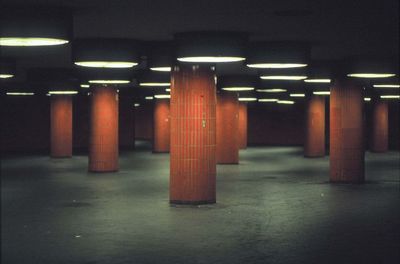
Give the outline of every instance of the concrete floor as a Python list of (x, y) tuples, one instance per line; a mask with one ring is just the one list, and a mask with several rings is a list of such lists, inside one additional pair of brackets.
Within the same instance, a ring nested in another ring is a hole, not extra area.
[(169, 154), (153, 154), (145, 147), (139, 146), (138, 150), (121, 153), (120, 162), (121, 172), (109, 174), (87, 174), (87, 156), (76, 156), (71, 159), (53, 160), (45, 156), (36, 156), (7, 158), (2, 161), (1, 211), (2, 215), (2, 263), (38, 263), (43, 264), (82, 263), (86, 264), (121, 263), (241, 263), (398, 263), (400, 243), (399, 151), (382, 154), (366, 153), (366, 185), (333, 185), (328, 183), (328, 157), (319, 159), (304, 159), (300, 148), (286, 147), (250, 148), (240, 152), (241, 164), (218, 166), (217, 187), (217, 204), (197, 207), (171, 207), (168, 202)]

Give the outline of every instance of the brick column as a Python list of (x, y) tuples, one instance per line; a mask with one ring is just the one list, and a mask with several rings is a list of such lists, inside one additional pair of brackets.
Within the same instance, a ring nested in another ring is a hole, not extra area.
[(215, 75), (213, 69), (209, 66), (186, 66), (181, 65), (173, 67), (171, 82), (171, 96), (170, 105), (171, 127), (170, 172), (170, 202), (180, 204), (194, 204), (215, 203), (216, 199), (216, 98)]
[(363, 111), (363, 90), (361, 85), (357, 84), (351, 80), (346, 79), (342, 80), (336, 80), (331, 88), (330, 103), (330, 182), (357, 183), (364, 183), (364, 154)]
[(239, 116), (238, 123), (239, 143), (239, 148), (242, 149), (246, 149), (247, 147), (247, 105), (248, 104), (241, 102), (239, 104)]
[(388, 151), (388, 103), (379, 99), (375, 99), (373, 103), (372, 116), (372, 129), (370, 145), (370, 150), (373, 152), (384, 152)]
[(239, 145), (238, 122), (239, 108), (238, 97), (236, 93), (228, 92), (222, 92), (217, 95), (216, 127), (216, 158), (218, 164), (239, 164)]
[(169, 152), (170, 150), (170, 107), (168, 99), (156, 99), (154, 106), (154, 113), (153, 118), (154, 122), (153, 129), (154, 129), (153, 134), (153, 152), (158, 153), (162, 153)]
[(112, 87), (100, 86), (92, 89), (91, 96), (91, 110), (90, 114), (91, 118), (90, 123), (89, 162), (89, 171), (96, 172), (108, 172), (117, 171), (119, 167), (118, 162), (118, 95), (116, 89)]
[(68, 158), (72, 156), (72, 140), (73, 126), (72, 122), (73, 106), (72, 95), (51, 95), (50, 98), (51, 103), (50, 114), (50, 137), (51, 145), (50, 156), (53, 158)]
[(325, 97), (312, 95), (308, 100), (306, 104), (306, 120), (304, 148), (304, 157), (321, 157), (325, 156)]

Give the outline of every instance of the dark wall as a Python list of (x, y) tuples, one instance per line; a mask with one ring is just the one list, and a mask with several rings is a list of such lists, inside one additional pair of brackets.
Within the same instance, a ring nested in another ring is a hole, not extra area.
[(139, 107), (135, 108), (135, 137), (136, 139), (147, 140), (152, 140), (153, 136), (153, 103), (151, 102), (144, 102), (146, 103), (142, 103)]

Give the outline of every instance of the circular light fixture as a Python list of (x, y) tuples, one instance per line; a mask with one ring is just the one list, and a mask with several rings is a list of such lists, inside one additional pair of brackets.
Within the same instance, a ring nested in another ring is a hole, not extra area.
[(279, 100), (275, 98), (261, 98), (263, 99), (258, 99), (258, 102), (276, 102)]
[(31, 46), (45, 46), (60, 45), (68, 43), (70, 38), (72, 35), (72, 18), (70, 10), (65, 8), (29, 6), (19, 7), (6, 6), (8, 7), (2, 7), (2, 12), (0, 18), (0, 46), (20, 46), (24, 47)]
[(371, 98), (370, 97), (366, 97), (365, 96), (364, 101), (369, 102), (371, 101)]
[(238, 101), (249, 102), (253, 101), (257, 101), (257, 98), (253, 97), (240, 97), (239, 96)]
[(286, 90), (288, 89), (276, 88), (270, 88), (266, 89), (258, 89), (255, 91), (259, 92), (274, 93), (280, 93), (288, 91)]
[(80, 87), (83, 88), (90, 88), (90, 85), (88, 84), (80, 84)]
[(157, 99), (169, 99), (170, 97), (170, 95), (168, 94), (157, 94), (153, 96)]
[(161, 87), (170, 86), (170, 83), (154, 82), (142, 82), (138, 84), (141, 86), (146, 86), (157, 87)]
[(150, 67), (150, 70), (154, 71), (169, 72), (171, 71), (171, 67)]
[(148, 87), (169, 87), (170, 85), (170, 73), (168, 72), (154, 72), (146, 70), (146, 71), (141, 72), (138, 77), (139, 86)]
[(299, 76), (293, 75), (295, 76), (281, 75), (264, 75), (259, 77), (264, 80), (303, 80), (307, 78), (307, 76)]
[(211, 32), (200, 31), (196, 32), (188, 32), (175, 34), (174, 38), (177, 44), (176, 51), (177, 60), (181, 62), (194, 63), (213, 63), (236, 62), (245, 60), (244, 53), (244, 47), (247, 40), (247, 35), (243, 33), (220, 31), (222, 32)]
[(255, 77), (250, 75), (224, 75), (217, 77), (217, 87), (218, 87), (223, 90), (228, 91), (251, 91), (255, 89)]
[(395, 74), (389, 73), (351, 73), (346, 75), (349, 77), (362, 78), (387, 78), (396, 76)]
[(79, 86), (79, 82), (74, 70), (69, 68), (32, 68), (27, 71), (27, 77), (28, 81), (36, 87), (40, 87), (39, 90), (46, 90), (40, 92), (47, 93), (50, 95), (72, 94), (76, 94)]
[(225, 87), (223, 88), (222, 89), (222, 90), (229, 91), (247, 91), (254, 90), (254, 87)]
[(141, 105), (139, 103), (135, 103), (134, 106), (135, 107), (139, 107)]
[(347, 62), (347, 77), (372, 79), (379, 78), (387, 78), (396, 76), (395, 72), (398, 72), (394, 69), (396, 68), (395, 63), (388, 60), (377, 59), (375, 58), (371, 59), (365, 58), (353, 58)]
[(130, 82), (130, 80), (89, 80), (89, 83), (96, 84), (129, 84)]
[(313, 94), (316, 95), (330, 95), (330, 91), (314, 91)]
[(289, 100), (278, 100), (277, 103), (280, 104), (293, 104), (296, 102)]
[(289, 42), (281, 42), (283, 41), (275, 42), (269, 42), (261, 41), (259, 42), (252, 42), (248, 44), (247, 51), (247, 66), (251, 68), (279, 69), (296, 68), (301, 68), (307, 66), (310, 55), (310, 49), (307, 44), (303, 43)]
[(152, 100), (155, 98), (152, 96), (147, 96), (146, 95), (145, 100)]
[(138, 51), (139, 49), (139, 45), (137, 41), (129, 39), (107, 38), (90, 38), (86, 39), (78, 39), (74, 41), (72, 49), (72, 55), (75, 66), (76, 65), (84, 67), (103, 68), (131, 68), (138, 65), (139, 57)]
[(288, 81), (295, 81), (307, 79), (308, 76), (305, 68), (288, 68), (286, 69), (265, 69), (261, 70), (260, 77), (263, 80), (269, 80)]
[(165, 91), (167, 92), (171, 92), (171, 89), (170, 88), (166, 88)]
[(304, 82), (311, 83), (330, 83), (331, 81), (331, 79), (312, 79), (308, 78), (304, 80)]
[(303, 93), (292, 93), (288, 96), (293, 97), (305, 97), (305, 94)]
[(74, 91), (70, 90), (71, 91), (66, 90), (66, 91), (59, 90), (55, 90), (53, 91), (49, 91), (48, 94), (51, 95), (73, 95), (78, 93), (78, 91)]
[(32, 92), (6, 92), (6, 95), (13, 96), (31, 96), (35, 94)]
[[(108, 85), (106, 84), (115, 85), (120, 85), (127, 84), (131, 83), (132, 73), (131, 69), (103, 68), (92, 68), (82, 67), (79, 68), (80, 80), (86, 80), (90, 84), (99, 84)], [(92, 86), (89, 87), (92, 88)]]
[(147, 43), (146, 42), (147, 51), (146, 49), (147, 61), (147, 66), (153, 71), (170, 72), (173, 64), (173, 57), (172, 59), (173, 48), (172, 41), (152, 41)]
[(400, 99), (400, 95), (381, 95), (380, 98), (385, 99)]
[(16, 65), (15, 60), (14, 60), (10, 58), (0, 58), (0, 79), (6, 79), (14, 77), (16, 72)]
[(374, 84), (373, 87), (376, 88), (400, 88), (400, 85), (398, 84)]
[(0, 74), (0, 78), (3, 79), (11, 78), (15, 76), (12, 74)]

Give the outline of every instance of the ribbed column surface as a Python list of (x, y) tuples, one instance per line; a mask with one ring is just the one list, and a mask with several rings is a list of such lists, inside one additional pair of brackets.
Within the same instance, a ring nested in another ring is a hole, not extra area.
[(363, 91), (361, 86), (349, 80), (336, 80), (334, 84), (331, 88), (330, 103), (330, 182), (356, 183), (360, 183), (364, 182), (364, 155), (363, 110)]
[(373, 102), (372, 121), (372, 129), (370, 145), (370, 150), (373, 152), (384, 152), (388, 151), (388, 104), (386, 101), (378, 100), (378, 99)]
[(214, 71), (210, 66), (175, 66), (172, 72), (171, 81), (171, 96), (170, 105), (171, 127), (170, 172), (170, 203), (191, 204), (215, 203), (216, 199), (216, 100), (215, 74)]
[(239, 148), (242, 149), (246, 149), (247, 147), (247, 127), (248, 123), (247, 118), (247, 104), (243, 102), (240, 102), (239, 105), (239, 118), (238, 122), (239, 142)]
[(228, 92), (222, 92), (217, 95), (216, 129), (216, 158), (218, 164), (239, 164), (239, 134), (238, 129), (239, 123), (238, 119), (239, 111), (239, 106), (238, 97), (236, 93)]
[(110, 172), (118, 170), (118, 95), (116, 89), (111, 87), (100, 86), (92, 89), (91, 96), (91, 100), (90, 113), (91, 117), (90, 124), (89, 161), (89, 171), (96, 172)]
[(154, 121), (153, 130), (154, 128), (153, 137), (153, 152), (157, 153), (170, 152), (170, 107), (168, 99), (158, 99), (155, 100), (153, 117)]
[(127, 95), (121, 95), (120, 93), (119, 98), (119, 146), (129, 148), (134, 148), (135, 144), (135, 113), (134, 100), (133, 96)]
[(321, 157), (325, 156), (325, 96), (316, 96), (314, 95), (309, 98), (306, 104), (306, 120), (304, 148), (304, 157)]
[(50, 116), (50, 142), (51, 148), (50, 153), (51, 157), (56, 158), (64, 158), (72, 156), (72, 144), (73, 122), (72, 123), (73, 115), (73, 105), (72, 96), (68, 95), (52, 95), (50, 98), (51, 103)]

